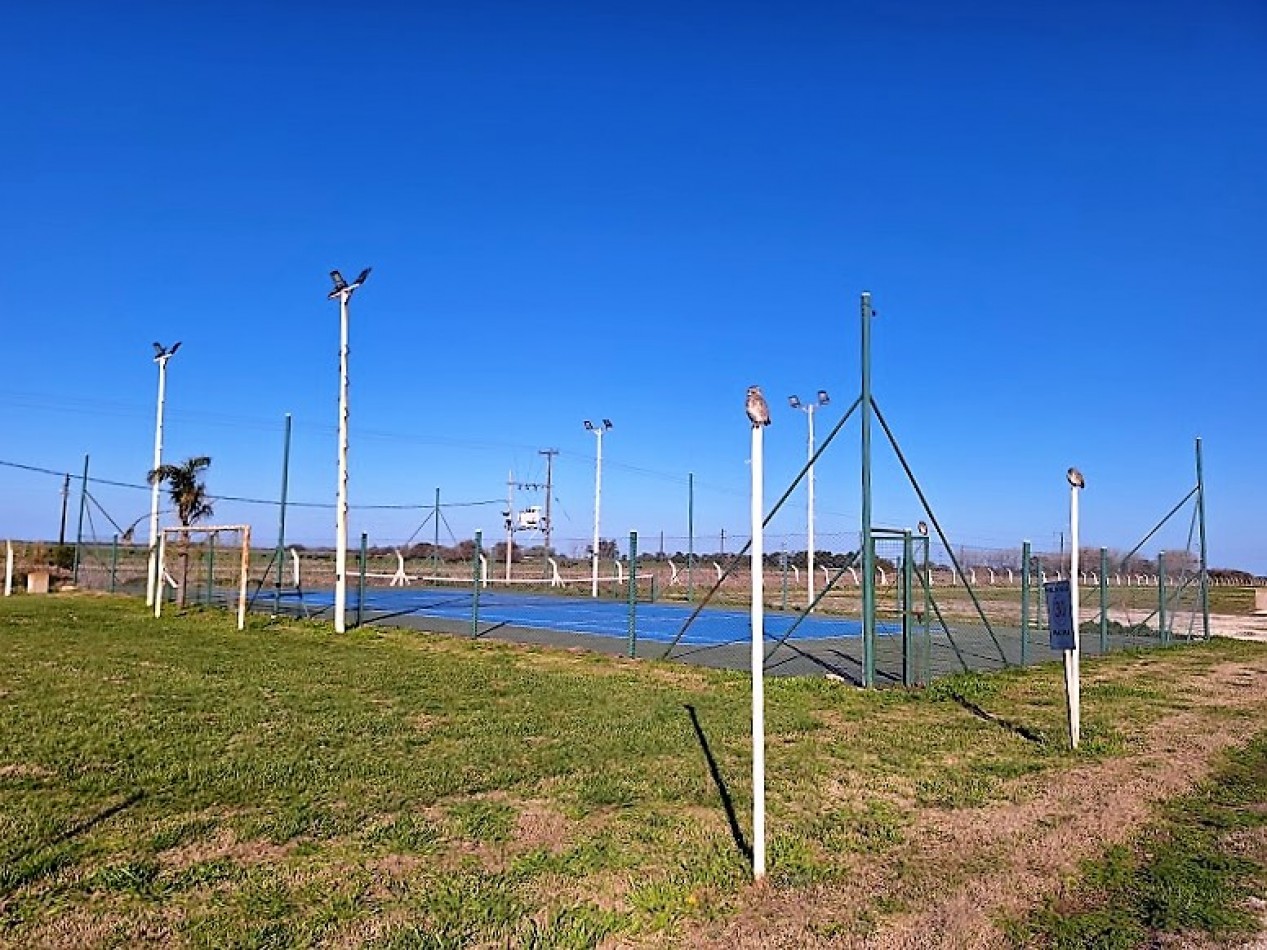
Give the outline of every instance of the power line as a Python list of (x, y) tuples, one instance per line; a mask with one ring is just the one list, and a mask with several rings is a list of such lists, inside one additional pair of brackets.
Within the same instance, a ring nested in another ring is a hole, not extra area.
[[(364, 504), (350, 506), (360, 510), (433, 510), (434, 504)], [(275, 506), (281, 503), (276, 499), (267, 499), (221, 494), (208, 494), (211, 501), (226, 501), (247, 504), (270, 505)], [(65, 477), (66, 473), (38, 466), (0, 460), (0, 466), (61, 477)], [(94, 484), (148, 491), (151, 486), (90, 476), (87, 480), (89, 484)], [(501, 504), (499, 499), (444, 503), (442, 507), (463, 508)], [(335, 507), (334, 503), (295, 501), (287, 501), (288, 507), (318, 508), (331, 509)]]

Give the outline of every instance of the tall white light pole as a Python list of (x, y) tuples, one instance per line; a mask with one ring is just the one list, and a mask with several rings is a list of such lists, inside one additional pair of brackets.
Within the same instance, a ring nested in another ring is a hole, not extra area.
[(592, 567), (592, 597), (597, 599), (598, 593), (601, 495), (602, 441), (604, 432), (611, 429), (613, 425), (610, 419), (602, 418), (600, 425), (584, 419), (585, 429), (592, 432), (596, 435), (596, 468), (594, 502), (594, 523), (591, 559)]
[(764, 879), (766, 872), (765, 822), (764, 680), (764, 595), (763, 591), (764, 569), (763, 532), (763, 424), (754, 422), (752, 426), (751, 457), (751, 603), (750, 610), (751, 632), (753, 812), (753, 868), (755, 880)]
[(751, 501), (751, 661), (752, 695), (753, 872), (756, 880), (761, 881), (766, 875), (765, 823), (764, 677), (764, 586), (763, 513), (763, 429), (771, 423), (769, 408), (759, 386), (748, 387), (745, 407), (748, 418), (752, 425), (752, 436), (750, 465), (752, 482)]
[(1085, 486), (1085, 480), (1079, 469), (1070, 467), (1067, 472), (1067, 479), (1071, 488), (1070, 511), (1071, 557), (1070, 585), (1071, 611), (1073, 627), (1073, 650), (1064, 652), (1064, 667), (1069, 707), (1071, 745), (1077, 749), (1080, 739), (1080, 641), (1079, 618), (1080, 601), (1079, 590), (1079, 493)]
[(810, 463), (807, 472), (807, 504), (808, 508), (807, 527), (807, 611), (814, 600), (815, 541), (814, 530), (814, 501), (815, 479), (813, 461), (815, 447), (814, 424), (814, 413), (817, 407), (829, 405), (830, 400), (827, 391), (820, 389), (817, 393), (816, 401), (812, 403), (802, 403), (796, 395), (789, 396), (789, 403), (792, 408), (805, 411), (808, 422), (808, 438), (807, 459)]
[(338, 299), (340, 304), (340, 376), (339, 409), (338, 496), (336, 515), (336, 571), (334, 627), (338, 634), (346, 631), (346, 618), (348, 503), (348, 369), (349, 303), (352, 295), (364, 282), (372, 269), (366, 267), (351, 284), (347, 283), (337, 269), (329, 272), (335, 288), (328, 294), (328, 299)]
[[(159, 367), (155, 434), (152, 472), (161, 468), (163, 428), (167, 363), (182, 344), (178, 341), (169, 348), (165, 348), (158, 342), (152, 343), (155, 350), (154, 361)], [(147, 606), (153, 606), (159, 580), (157, 552), (160, 483), (156, 478), (152, 485), (149, 521), (149, 543), (147, 577), (146, 600)]]

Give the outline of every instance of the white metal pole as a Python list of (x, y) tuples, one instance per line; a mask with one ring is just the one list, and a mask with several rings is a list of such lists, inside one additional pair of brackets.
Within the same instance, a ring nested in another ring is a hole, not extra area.
[[(160, 485), (156, 479), (151, 488), (151, 507), (149, 521), (149, 540), (146, 602), (148, 607), (153, 605), (160, 580), (157, 557), (158, 549), (158, 520)], [(159, 356), (157, 361), (159, 368), (156, 416), (156, 423), (152, 471), (157, 471), (161, 466), (166, 367), (170, 354)]]
[[(814, 523), (814, 497), (815, 481), (814, 468), (811, 462), (808, 468), (807, 476), (808, 508), (807, 541), (807, 611), (814, 601), (814, 560), (815, 546)], [(812, 461), (814, 453), (814, 412), (815, 406), (811, 403), (805, 408), (808, 420), (808, 459)]]
[(348, 513), (348, 383), (349, 291), (340, 292), (340, 376), (339, 417), (338, 494), (336, 517), (336, 573), (334, 626), (337, 633), (346, 632), (346, 612)]
[[(251, 530), (248, 524), (243, 531), (238, 603), (237, 622), (237, 630), (243, 630), (245, 626), (247, 599), (247, 577), (249, 570), (249, 558), (251, 542)], [(278, 563), (279, 574), (282, 566)]]
[(594, 528), (592, 552), (592, 597), (597, 599), (598, 593), (599, 559), (600, 527), (601, 495), (602, 448), (603, 430), (601, 423), (594, 431), (597, 438), (594, 519)]
[(753, 425), (752, 430), (751, 465), (752, 479), (751, 514), (752, 536), (751, 549), (751, 630), (753, 814), (753, 861), (754, 877), (758, 880), (764, 878), (766, 871), (765, 836), (765, 761), (764, 738), (764, 688), (763, 677), (764, 657), (763, 624), (763, 426)]
[(1071, 745), (1077, 749), (1080, 739), (1080, 670), (1079, 565), (1079, 499), (1080, 487), (1071, 484), (1070, 521), (1072, 550), (1070, 579), (1071, 609), (1073, 625), (1073, 650), (1064, 652), (1065, 672), (1069, 709)]
[(160, 536), (156, 550), (157, 582), (153, 604), (154, 618), (160, 618), (163, 599), (163, 585), (165, 581), (165, 536)]
[(12, 586), (14, 566), (14, 553), (11, 541), (6, 541), (5, 575), (4, 582), (4, 596), (9, 597), (12, 593)]

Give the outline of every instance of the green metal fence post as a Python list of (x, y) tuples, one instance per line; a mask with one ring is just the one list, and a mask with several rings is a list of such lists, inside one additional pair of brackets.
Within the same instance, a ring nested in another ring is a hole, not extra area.
[(638, 535), (637, 531), (630, 531), (629, 537), (628, 574), (628, 656), (632, 658), (636, 657), (636, 604), (637, 582), (637, 551)]
[(875, 559), (871, 531), (871, 425), (870, 330), (872, 312), (869, 293), (863, 292), (860, 299), (861, 337), (861, 510), (863, 588), (862, 592), (863, 688), (874, 687), (875, 665)]
[(1021, 581), (1020, 633), (1021, 665), (1028, 665), (1029, 641), (1030, 605), (1030, 585), (1031, 545), (1029, 541), (1023, 541), (1022, 548)]
[(273, 615), (275, 616), (279, 613), (285, 561), (285, 528), (288, 491), (288, 477), (291, 439), (292, 418), (290, 412), (284, 415), (284, 436), (282, 473), (277, 544), (274, 556), (277, 572), (275, 576)]
[(473, 577), (473, 586), (471, 632), (473, 638), (478, 637), (478, 624), (481, 574), (480, 570), (482, 551), (482, 530), (476, 530), (474, 537)]
[(923, 536), (922, 541), (922, 578), (924, 598), (923, 613), (923, 645), (924, 655), (923, 659), (924, 679), (925, 684), (930, 683), (932, 678), (931, 665), (931, 622), (932, 604), (930, 578), (930, 544), (928, 536)]
[(363, 612), (365, 596), (365, 588), (367, 557), (367, 533), (363, 531), (361, 535), (357, 606), (356, 613), (356, 627), (361, 627), (363, 620)]
[(688, 473), (688, 542), (687, 565), (687, 583), (688, 603), (693, 603), (693, 572), (694, 552), (693, 548), (694, 534), (694, 508), (693, 473)]
[(903, 530), (902, 578), (902, 639), (903, 661), (903, 684), (907, 687), (914, 685), (915, 676), (914, 665), (912, 599), (913, 579), (912, 548), (912, 536), (910, 530)]
[(1105, 655), (1109, 652), (1108, 639), (1108, 585), (1107, 581), (1108, 565), (1108, 553), (1107, 548), (1101, 546), (1100, 551), (1099, 586), (1100, 615), (1099, 629), (1100, 637), (1100, 654)]
[[(433, 538), (432, 567), (432, 575), (437, 579), (433, 582), (439, 585), (440, 522), (441, 518), (440, 507), (440, 487), (436, 487), (435, 495)], [(547, 558), (551, 555), (552, 551), (546, 550)]]
[(109, 585), (108, 589), (110, 593), (114, 593), (116, 588), (119, 535), (115, 534), (112, 540), (112, 547)]
[(1165, 552), (1161, 551), (1158, 555), (1157, 562), (1158, 604), (1158, 619), (1160, 639), (1163, 645), (1169, 645), (1170, 639), (1167, 621), (1165, 588), (1166, 584), (1165, 559)]
[(1206, 530), (1202, 452), (1202, 441), (1197, 437), (1196, 442), (1197, 491), (1196, 501), (1199, 531), (1200, 591), (1203, 631), (1203, 639), (1210, 640), (1209, 608), (1209, 591), (1207, 561)]

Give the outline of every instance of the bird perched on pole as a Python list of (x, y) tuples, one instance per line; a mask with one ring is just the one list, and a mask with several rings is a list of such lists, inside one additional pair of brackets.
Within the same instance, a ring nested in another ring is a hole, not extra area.
[(768, 405), (759, 386), (748, 386), (746, 402), (746, 412), (754, 428), (762, 426), (769, 426), (771, 419)]

